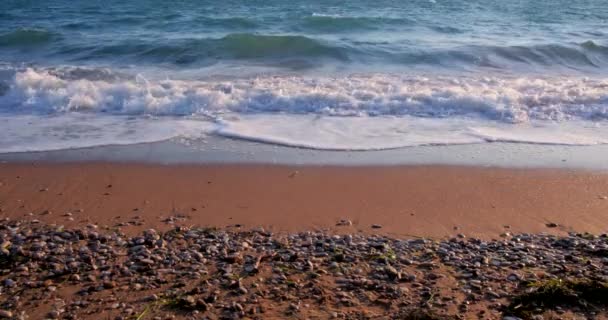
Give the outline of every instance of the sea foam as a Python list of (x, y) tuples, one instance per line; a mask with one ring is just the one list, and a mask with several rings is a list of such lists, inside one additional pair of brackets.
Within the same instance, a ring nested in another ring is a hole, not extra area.
[(247, 79), (198, 81), (194, 80), (148, 80), (141, 75), (130, 79), (104, 80), (74, 79), (73, 72), (65, 75), (58, 71), (36, 70), (31, 68), (16, 73), (0, 100), (0, 110), (27, 110), (47, 113), (77, 111), (136, 115), (181, 116), (202, 114), (216, 116), (226, 113), (265, 113), (310, 114), (333, 116), (412, 116), (432, 118), (463, 116), (512, 123), (520, 123), (535, 120), (567, 121), (575, 119), (596, 121), (608, 119), (608, 79), (579, 77), (515, 77), (485, 76), (469, 77), (437, 76), (429, 77), (382, 74), (354, 75), (339, 77), (316, 77), (264, 76)]
[[(45, 123), (55, 120), (60, 128), (74, 115), (82, 116), (78, 124), (93, 123), (99, 139), (82, 139), (76, 146), (152, 141), (209, 134), (311, 148), (360, 150), (394, 148), (417, 145), (478, 143), (499, 141), (578, 145), (606, 143), (608, 135), (605, 128), (608, 118), (608, 80), (600, 78), (568, 77), (447, 76), (409, 76), (390, 74), (364, 74), (339, 77), (267, 76), (229, 80), (155, 80), (140, 76), (119, 76), (107, 70), (31, 69), (17, 71), (8, 81), (0, 99), (0, 112), (8, 118), (28, 114), (34, 136), (43, 137)], [(4, 136), (4, 151), (20, 150), (19, 143), (31, 139), (14, 129)], [(124, 117), (133, 118), (131, 131), (119, 125)], [(109, 135), (100, 133), (104, 128), (118, 133)], [(47, 142), (55, 147), (62, 144)], [(131, 132), (130, 137), (120, 132)], [(28, 150), (36, 148), (21, 145)]]

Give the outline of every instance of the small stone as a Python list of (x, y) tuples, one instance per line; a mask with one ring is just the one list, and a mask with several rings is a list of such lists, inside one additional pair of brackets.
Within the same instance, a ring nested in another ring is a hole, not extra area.
[(103, 287), (106, 289), (111, 289), (116, 287), (116, 282), (114, 281), (104, 281), (103, 283)]
[(339, 226), (352, 226), (352, 221), (347, 219), (343, 219), (339, 221), (338, 221), (336, 225)]
[(389, 265), (384, 268), (384, 270), (389, 279), (394, 280), (400, 280), (401, 278), (401, 272), (400, 272), (396, 269), (393, 267)]
[(159, 297), (155, 294), (153, 294), (145, 298), (146, 301), (155, 301), (159, 300)]
[(297, 304), (292, 303), (289, 305), (289, 309), (294, 312), (298, 312), (300, 308)]
[(550, 222), (551, 223), (547, 223), (546, 226), (546, 227), (550, 228), (554, 228), (558, 227), (558, 224)]
[(5, 310), (0, 309), (0, 318), (5, 319), (13, 318), (12, 317), (13, 315), (11, 311)]
[(382, 225), (376, 224), (372, 224), (371, 228), (372, 227), (374, 229), (378, 229), (382, 228)]
[(11, 288), (16, 286), (16, 282), (14, 280), (10, 279), (5, 279), (4, 282), (4, 286)]
[(240, 286), (238, 289), (238, 292), (241, 294), (247, 294), (248, 292), (248, 290), (244, 287)]
[(50, 312), (46, 315), (51, 319), (58, 319), (60, 315), (60, 312), (56, 310), (54, 310)]
[(518, 275), (514, 273), (510, 274), (507, 278), (508, 281), (512, 281), (513, 282), (521, 280), (521, 277)]

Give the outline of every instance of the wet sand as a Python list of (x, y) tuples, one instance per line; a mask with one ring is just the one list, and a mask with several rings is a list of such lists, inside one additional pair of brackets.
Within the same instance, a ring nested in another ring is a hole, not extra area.
[[(132, 233), (148, 228), (167, 229), (175, 225), (249, 229), (261, 227), (277, 232), (321, 230), (339, 233), (376, 233), (399, 237), (428, 237), (443, 238), (459, 234), (484, 238), (499, 238), (502, 233), (543, 232), (562, 234), (572, 231), (600, 234), (608, 231), (608, 174), (589, 171), (583, 171), (436, 166), (340, 167), (304, 167), (257, 165), (208, 165), (174, 166), (111, 163), (41, 164), (0, 164), (0, 200), (1, 216), (13, 219), (37, 220), (73, 227), (93, 224)], [(336, 226), (340, 220), (349, 220), (353, 225)]]

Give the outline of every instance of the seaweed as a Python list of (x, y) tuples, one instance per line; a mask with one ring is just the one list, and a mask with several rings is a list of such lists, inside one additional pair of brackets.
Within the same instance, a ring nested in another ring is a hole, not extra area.
[(572, 309), (576, 308), (585, 311), (591, 311), (608, 306), (608, 283), (596, 280), (584, 279), (551, 279), (551, 280), (531, 282), (527, 284), (527, 290), (511, 299), (511, 303), (503, 313), (524, 318), (528, 318), (537, 313), (541, 313), (548, 309), (555, 309), (558, 307), (564, 309)]
[(406, 309), (402, 310), (395, 315), (393, 319), (406, 320), (456, 320), (457, 318), (451, 315), (443, 315), (436, 312), (437, 311), (422, 309)]

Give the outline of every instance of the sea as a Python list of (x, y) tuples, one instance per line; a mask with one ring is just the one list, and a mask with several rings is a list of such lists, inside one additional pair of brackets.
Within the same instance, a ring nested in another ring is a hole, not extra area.
[(435, 145), (509, 143), (556, 145), (595, 145), (608, 143), (608, 2), (602, 0), (241, 0), (1, 0), (0, 5), (0, 149), (1, 153), (54, 150), (171, 141), (186, 143), (216, 137), (323, 150), (376, 150)]

